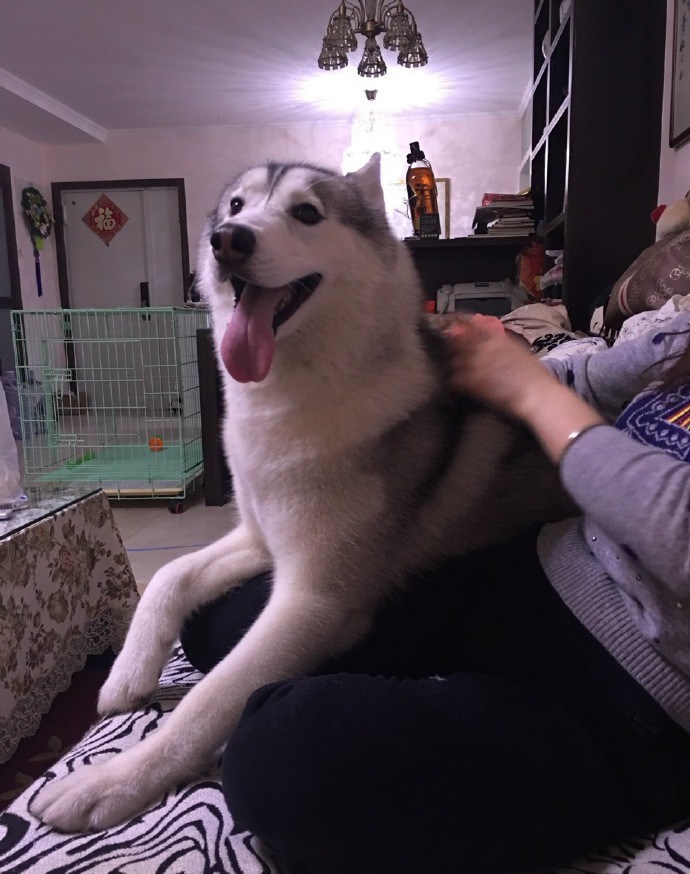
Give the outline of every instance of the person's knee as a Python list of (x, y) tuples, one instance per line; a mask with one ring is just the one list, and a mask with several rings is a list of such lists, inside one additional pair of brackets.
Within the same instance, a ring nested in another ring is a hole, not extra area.
[(339, 764), (342, 746), (334, 735), (346, 730), (343, 726), (334, 724), (325, 711), (330, 677), (316, 677), (272, 683), (257, 690), (248, 701), (241, 719), (224, 752), (222, 773), (223, 789), (228, 806), (236, 824), (259, 835), (268, 841), (281, 839), (285, 833), (295, 834), (312, 828), (323, 809), (325, 784), (338, 780)]

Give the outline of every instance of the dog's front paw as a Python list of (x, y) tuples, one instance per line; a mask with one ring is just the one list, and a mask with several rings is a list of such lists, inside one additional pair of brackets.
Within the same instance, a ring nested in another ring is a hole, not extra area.
[(149, 699), (157, 687), (159, 674), (156, 669), (152, 670), (150, 664), (140, 662), (136, 663), (128, 659), (123, 652), (115, 662), (107, 679), (100, 690), (97, 707), (98, 713), (102, 716), (112, 715), (136, 709)]
[(147, 799), (142, 800), (141, 787), (123, 775), (114, 774), (109, 764), (85, 766), (62, 779), (56, 779), (46, 785), (30, 803), (28, 811), (43, 822), (59, 831), (70, 832), (87, 832), (101, 830), (118, 824), (139, 812)]

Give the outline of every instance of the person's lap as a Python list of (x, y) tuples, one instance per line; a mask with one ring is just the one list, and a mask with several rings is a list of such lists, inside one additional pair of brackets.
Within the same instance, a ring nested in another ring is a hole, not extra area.
[[(254, 832), (281, 852), (295, 874), (375, 874), (415, 872), (497, 874), (503, 870), (554, 863), (603, 842), (654, 826), (673, 814), (679, 783), (673, 776), (675, 747), (690, 761), (688, 746), (653, 702), (573, 618), (542, 577), (531, 536), (512, 548), (452, 562), (421, 579), (380, 612), (368, 637), (351, 651), (318, 668), (314, 676), (273, 684), (255, 692), (225, 750), (223, 775), (224, 791), (236, 824)], [(237, 642), (270, 595), (270, 579), (259, 578), (201, 610), (186, 626), (182, 643), (192, 663), (206, 671)], [(640, 736), (634, 717), (642, 708), (651, 733)]]

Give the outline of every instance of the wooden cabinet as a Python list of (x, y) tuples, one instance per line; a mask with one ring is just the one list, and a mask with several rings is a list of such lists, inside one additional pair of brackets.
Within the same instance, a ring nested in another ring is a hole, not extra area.
[(617, 279), (642, 250), (654, 241), (654, 228), (649, 215), (657, 203), (659, 173), (666, 20), (666, 0), (535, 0), (534, 35), (534, 79), (530, 102), (523, 120), (524, 159), (520, 178), (531, 182), (539, 231), (548, 249), (564, 249), (564, 300), (575, 328), (587, 329), (592, 301)]
[(516, 258), (520, 250), (530, 242), (528, 237), (504, 237), (470, 236), (460, 238), (436, 240), (406, 240), (419, 274), (426, 298), (435, 300), (438, 289), (445, 284), (452, 284), (485, 281), (492, 282), (516, 278)]

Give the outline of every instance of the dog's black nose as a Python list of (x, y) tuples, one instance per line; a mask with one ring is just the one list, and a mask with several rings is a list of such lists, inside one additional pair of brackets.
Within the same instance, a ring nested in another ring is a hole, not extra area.
[(256, 244), (255, 234), (249, 228), (241, 226), (222, 227), (211, 234), (210, 241), (215, 259), (222, 264), (236, 264), (245, 261), (254, 251)]

